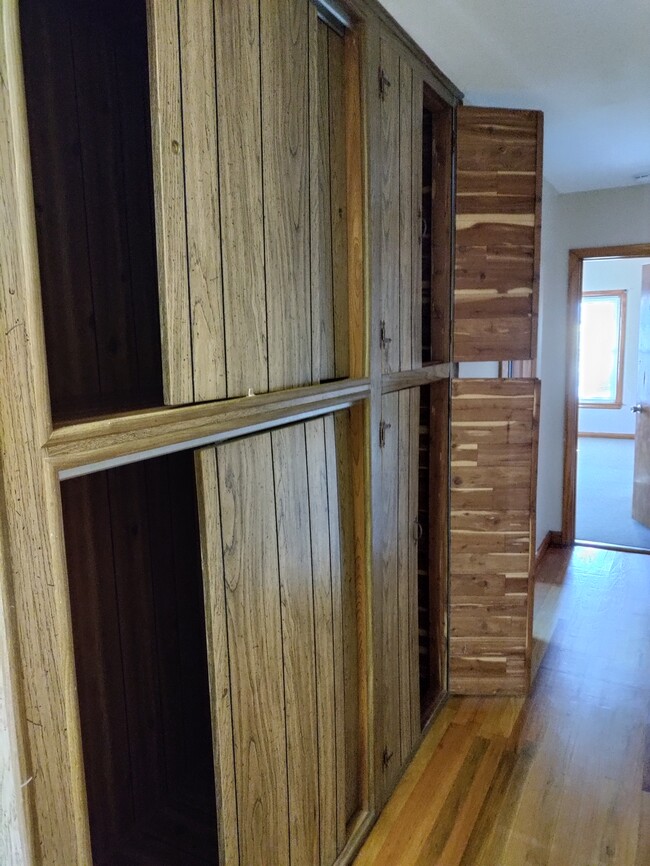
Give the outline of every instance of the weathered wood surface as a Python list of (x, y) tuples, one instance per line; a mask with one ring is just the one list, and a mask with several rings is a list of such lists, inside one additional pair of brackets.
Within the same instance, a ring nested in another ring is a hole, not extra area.
[(463, 107), (458, 110), (456, 216), (456, 257), (454, 339), (454, 361), (533, 359), (536, 354), (540, 232), (541, 228), (542, 116), (540, 112), (515, 110)]
[(466, 380), (454, 380), (452, 390), (450, 604), (450, 690), (455, 693), (482, 694), (525, 694), (528, 686), (530, 651), (528, 629), (532, 600), (529, 578), (534, 556), (534, 490), (537, 455), (537, 430), (539, 406), (538, 383), (534, 380)]

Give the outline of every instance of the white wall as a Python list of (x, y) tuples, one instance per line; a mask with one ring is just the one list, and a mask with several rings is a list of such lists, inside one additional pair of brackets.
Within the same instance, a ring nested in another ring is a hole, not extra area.
[(540, 313), (538, 374), (542, 380), (537, 511), (537, 541), (538, 545), (549, 530), (560, 530), (562, 516), (562, 487), (566, 350), (566, 321), (569, 250), (574, 248), (619, 245), (650, 242), (650, 186), (646, 185), (616, 189), (561, 195), (545, 182), (542, 218), (542, 243), (540, 285)]
[(650, 258), (627, 259), (586, 260), (583, 267), (583, 291), (606, 291), (622, 289), (627, 291), (624, 363), (623, 368), (623, 405), (621, 409), (583, 408), (579, 409), (579, 432), (635, 434), (635, 417), (631, 411), (631, 407), (637, 400), (637, 377), (639, 322), (642, 272), (643, 265), (650, 264)]

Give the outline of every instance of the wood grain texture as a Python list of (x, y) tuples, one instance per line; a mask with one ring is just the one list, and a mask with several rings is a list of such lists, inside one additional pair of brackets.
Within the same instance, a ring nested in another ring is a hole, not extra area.
[(226, 594), (228, 639), (231, 677), (237, 806), (241, 861), (253, 865), (275, 861), (289, 862), (289, 810), (287, 783), (287, 746), (285, 730), (281, 607), (271, 435), (266, 434), (221, 446), (217, 451)]
[[(284, 705), (287, 748), (287, 774), (289, 798), (290, 860), (296, 863), (320, 863), (320, 839), (319, 778), (335, 772), (335, 763), (320, 765), (317, 694), (314, 594), (314, 580), (311, 541), (311, 513), (306, 504), (310, 503), (305, 425), (282, 427), (271, 433), (273, 464), (282, 622), (282, 646), (284, 669)], [(326, 534), (323, 554), (322, 567), (330, 559)], [(328, 526), (326, 522), (316, 529), (327, 533)], [(321, 457), (321, 470), (325, 469), (323, 451)], [(316, 470), (319, 466), (316, 461), (312, 466)], [(315, 421), (320, 426), (322, 434), (322, 421)], [(335, 739), (333, 729), (329, 739)]]
[(219, 806), (217, 814), (219, 852), (220, 860), (227, 863), (239, 864), (239, 844), (232, 716), (232, 702), (229, 657), (223, 551), (217, 458), (215, 449), (202, 449), (195, 454), (198, 512), (200, 527), (203, 579), (211, 704), (213, 715), (213, 736), (214, 774)]
[[(222, 256), (228, 397), (246, 394), (251, 387), (256, 393), (268, 390), (268, 350), (263, 215), (260, 39), (259, 4), (253, 0), (234, 4), (225, 0), (215, 0), (215, 19), (221, 23), (216, 29), (217, 114), (219, 121), (219, 172), (222, 230)], [(242, 103), (248, 107), (246, 111), (241, 110)]]
[(403, 57), (399, 57), (399, 143), (398, 147), (399, 159), (399, 244), (398, 248), (399, 262), (399, 370), (410, 369), (413, 365), (414, 325), (413, 320), (413, 258), (415, 227), (413, 204), (413, 182), (415, 167), (415, 158), (413, 140), (414, 122), (414, 106), (413, 101), (414, 79), (412, 64)]
[(290, 0), (279, 0), (271, 8), (263, 3), (260, 8), (262, 136), (266, 285), (269, 349), (269, 390), (309, 384), (312, 364), (311, 327), (311, 298), (309, 244), (309, 142), (308, 119), (308, 5)]
[(380, 144), (381, 164), (381, 318), (384, 323), (385, 339), (382, 348), (382, 374), (400, 370), (400, 252), (400, 169), (399, 128), (400, 120), (399, 55), (390, 39), (383, 37), (380, 44), (380, 63), (383, 74), (389, 83), (384, 85), (384, 96), (380, 103), (381, 119), (381, 139)]
[(542, 126), (540, 112), (469, 107), (458, 109), (456, 214), (456, 283), (454, 327), (454, 361), (532, 359), (536, 353), (536, 327), (539, 269), (541, 145)]
[(150, 63), (152, 136), (158, 265), (164, 394), (166, 403), (173, 404), (191, 403), (194, 398), (192, 367), (191, 313), (189, 303), (187, 232), (184, 169), (182, 97), (179, 46), (179, 27), (177, 3), (147, 2)]
[[(217, 785), (226, 798), (220, 824), (225, 846), (243, 863), (282, 862), (331, 866), (344, 848), (353, 829), (346, 816), (346, 789), (348, 773), (358, 793), (359, 708), (360, 694), (355, 667), (344, 659), (350, 643), (359, 639), (355, 598), (350, 612), (344, 587), (350, 580), (342, 535), (353, 527), (340, 523), (340, 514), (350, 513), (343, 501), (352, 491), (340, 484), (334, 416), (329, 416), (203, 450), (197, 458), (206, 597), (209, 601), (209, 654), (213, 694), (218, 683), (233, 713), (212, 703), (215, 732)], [(347, 699), (356, 702), (356, 722), (348, 729)], [(337, 421), (349, 431), (345, 413)], [(359, 814), (359, 796), (356, 792), (354, 815)]]
[(183, 150), (188, 248), (188, 269), (194, 398), (197, 402), (224, 398), (227, 394), (222, 275), (221, 270), (221, 242), (217, 138), (214, 0), (200, 0), (194, 3), (178, 3), (183, 136)]
[[(528, 686), (528, 667), (531, 648), (528, 632), (532, 588), (529, 579), (534, 559), (534, 486), (536, 477), (538, 404), (535, 380), (466, 380), (453, 380), (452, 397), (451, 528), (450, 575), (450, 690), (455, 693), (484, 694), (524, 694)], [(493, 447), (500, 449), (498, 459), (489, 456)]]

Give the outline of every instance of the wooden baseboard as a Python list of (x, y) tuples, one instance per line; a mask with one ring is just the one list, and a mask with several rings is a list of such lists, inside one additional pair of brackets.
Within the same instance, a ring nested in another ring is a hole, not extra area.
[(578, 438), (594, 438), (617, 439), (634, 439), (636, 434), (626, 433), (612, 433), (590, 432), (578, 432)]
[(560, 531), (548, 531), (542, 540), (536, 552), (534, 566), (535, 572), (549, 548), (562, 547), (562, 535)]

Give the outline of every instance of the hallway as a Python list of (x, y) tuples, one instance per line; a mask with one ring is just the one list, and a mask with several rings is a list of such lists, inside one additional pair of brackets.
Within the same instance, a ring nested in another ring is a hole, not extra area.
[(647, 866), (650, 862), (650, 556), (578, 547), (572, 551), (549, 549), (536, 576), (533, 666), (539, 667), (530, 699), (498, 698), (493, 699), (453, 698), (446, 704), (355, 862), (357, 866), (525, 866)]

